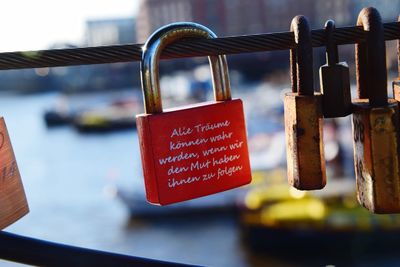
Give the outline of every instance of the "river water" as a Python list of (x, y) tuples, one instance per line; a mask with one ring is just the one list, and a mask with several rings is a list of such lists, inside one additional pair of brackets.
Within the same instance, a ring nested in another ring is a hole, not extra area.
[[(0, 113), (5, 119), (15, 152), (31, 210), (29, 214), (5, 230), (15, 233), (56, 242), (119, 253), (162, 260), (207, 266), (238, 267), (255, 266), (322, 266), (328, 264), (323, 260), (313, 261), (314, 255), (305, 255), (305, 261), (289, 261), (290, 257), (282, 256), (275, 257), (264, 253), (257, 255), (251, 252), (242, 240), (239, 225), (234, 216), (212, 216), (204, 215), (188, 219), (176, 218), (162, 218), (150, 220), (130, 220), (128, 209), (114, 196), (116, 186), (135, 191), (143, 188), (137, 136), (135, 131), (124, 131), (119, 133), (82, 135), (67, 126), (48, 130), (43, 121), (43, 111), (53, 103), (57, 96), (52, 94), (25, 96), (0, 96)], [(374, 266), (378, 263), (388, 266), (394, 266), (400, 262), (396, 255), (394, 260), (385, 258), (374, 261), (359, 259), (352, 259), (352, 266)], [(19, 264), (1, 261), (0, 266), (20, 266)]]
[[(43, 111), (54, 102), (56, 94), (25, 96), (1, 96), (0, 101), (0, 113), (5, 119), (17, 159), (30, 207), (30, 213), (19, 221), (5, 230), (32, 237), (73, 245), (162, 260), (211, 266), (249, 266), (243, 251), (235, 220), (230, 217), (206, 217), (188, 221), (178, 220), (172, 222), (161, 219), (155, 220), (130, 222), (128, 210), (113, 194), (116, 184), (128, 190), (143, 187), (137, 137), (135, 130), (102, 135), (82, 135), (67, 126), (48, 130), (43, 121)], [(13, 266), (17, 264), (0, 261), (0, 266)]]

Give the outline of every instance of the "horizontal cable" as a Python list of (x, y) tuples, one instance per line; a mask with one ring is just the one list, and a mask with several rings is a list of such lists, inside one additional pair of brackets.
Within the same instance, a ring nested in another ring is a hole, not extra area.
[(195, 266), (189, 265), (155, 260), (119, 254), (89, 249), (55, 243), (27, 237), (22, 236), (2, 231), (0, 231), (0, 258), (11, 261), (38, 266), (54, 266), (65, 267), (73, 266), (77, 267), (82, 266), (110, 267), (119, 266), (132, 266), (155, 267), (174, 267)]
[[(78, 48), (59, 49), (19, 52), (8, 52), (0, 53), (0, 70), (13, 69), (67, 66), (110, 63), (137, 61), (141, 60), (142, 44), (129, 44), (125, 45), (120, 45)], [(162, 54), (162, 58), (166, 59), (224, 54), (233, 54), (268, 51), (285, 50), (293, 48), (294, 44), (294, 37), (292, 32), (280, 32), (263, 34), (238, 36), (209, 39), (201, 39), (181, 40), (168, 46)], [(361, 26), (336, 28), (333, 37), (333, 41), (339, 45), (360, 43), (365, 41), (365, 33)], [(384, 23), (384, 34), (385, 40), (391, 40), (400, 39), (400, 22)], [(324, 29), (312, 30), (312, 43), (313, 47), (318, 47), (326, 45), (326, 35)]]

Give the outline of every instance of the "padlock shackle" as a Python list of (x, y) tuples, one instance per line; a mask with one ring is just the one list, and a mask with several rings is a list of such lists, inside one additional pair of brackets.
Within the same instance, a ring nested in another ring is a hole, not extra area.
[(300, 15), (295, 17), (294, 17), (291, 23), (290, 29), (294, 34), (295, 44), (295, 48), (291, 49), (290, 53), (291, 69), (292, 92), (298, 92), (299, 95), (314, 95), (313, 60), (310, 25), (306, 17)]
[(326, 35), (326, 44), (327, 42), (326, 49), (326, 59), (328, 66), (332, 66), (339, 62), (338, 48), (337, 44), (333, 42), (334, 38), (333, 37), (335, 29), (335, 24), (334, 20), (328, 19), (330, 20), (327, 20), (324, 27)]
[[(150, 36), (143, 47), (141, 66), (141, 77), (144, 99), (145, 113), (162, 113), (162, 105), (160, 89), (159, 74), (159, 59), (163, 49), (169, 44), (183, 38), (216, 38), (217, 36), (209, 29), (199, 24), (190, 22), (180, 22), (167, 25), (159, 29)], [(227, 63), (225, 55), (208, 56), (211, 69), (214, 97), (216, 101), (231, 100), (231, 95)]]
[[(397, 42), (397, 46), (398, 52), (397, 50), (398, 62), (398, 74), (400, 79), (400, 38)], [(399, 14), (398, 21), (399, 23), (400, 21), (400, 16)]]
[(386, 52), (385, 46), (383, 26), (380, 14), (376, 9), (372, 7), (363, 8), (359, 14), (357, 21), (357, 26), (362, 26), (366, 34), (366, 42), (362, 43), (356, 44), (355, 48), (356, 52), (356, 63), (357, 85), (357, 90), (358, 98), (368, 98), (370, 106), (375, 107), (386, 106), (388, 102), (387, 85)]

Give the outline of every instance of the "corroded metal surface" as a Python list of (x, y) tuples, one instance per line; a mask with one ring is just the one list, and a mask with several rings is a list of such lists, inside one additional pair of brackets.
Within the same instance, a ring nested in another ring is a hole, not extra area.
[(377, 213), (389, 213), (400, 212), (400, 188), (399, 153), (398, 122), (399, 119), (397, 102), (393, 101), (388, 107), (371, 108), (368, 104), (368, 100), (358, 100), (354, 102), (354, 111), (352, 123), (353, 127), (354, 147), (354, 157), (357, 185), (357, 194), (359, 202), (365, 207), (371, 211)]
[[(294, 50), (296, 51), (291, 53), (291, 65), (297, 68), (291, 68), (292, 74), (292, 82), (296, 81), (296, 86), (291, 88), (293, 93), (298, 91), (299, 95), (313, 95), (314, 91), (313, 76), (313, 57), (311, 39), (311, 35), (309, 23), (305, 16), (297, 16), (292, 19), (290, 30), (294, 32), (295, 42), (295, 46)], [(296, 88), (296, 91), (293, 90), (293, 88)]]
[(367, 35), (366, 43), (356, 44), (355, 48), (356, 52), (357, 87), (358, 98), (370, 98), (370, 105), (374, 107), (383, 106), (387, 105), (387, 90), (383, 89), (382, 85), (386, 87), (387, 81), (386, 58), (386, 54), (384, 36), (382, 21), (379, 12), (374, 8), (371, 7), (362, 9), (358, 17), (357, 25), (363, 27)]
[(285, 128), (286, 136), (287, 158), (288, 180), (291, 185), (301, 190), (312, 190), (324, 188), (326, 182), (325, 161), (323, 143), (323, 133), (322, 129), (323, 123), (321, 105), (322, 97), (319, 93), (313, 96), (300, 96), (296, 93), (289, 93), (285, 95), (284, 103), (285, 113)]
[(388, 100), (387, 91), (387, 80), (385, 50), (385, 45), (383, 35), (383, 29), (380, 16), (377, 10), (373, 8), (364, 8), (359, 15), (357, 24), (362, 25), (367, 33), (367, 43), (356, 47), (357, 78), (358, 84), (358, 99), (353, 101), (353, 133), (355, 166), (358, 200), (366, 208), (375, 213), (395, 213), (400, 212), (400, 196), (399, 187), (400, 179), (399, 156), (399, 113), (398, 102), (392, 98)]
[(291, 185), (300, 190), (314, 190), (323, 188), (326, 183), (325, 165), (322, 128), (323, 124), (322, 107), (322, 94), (314, 94), (312, 51), (310, 28), (307, 19), (303, 16), (297, 16), (292, 20), (291, 29), (294, 33), (296, 46), (291, 51), (291, 70), (292, 92), (285, 95), (284, 101), (285, 117), (285, 127), (286, 139), (288, 180)]
[(400, 101), (400, 77), (394, 81), (393, 82), (393, 96), (396, 100)]

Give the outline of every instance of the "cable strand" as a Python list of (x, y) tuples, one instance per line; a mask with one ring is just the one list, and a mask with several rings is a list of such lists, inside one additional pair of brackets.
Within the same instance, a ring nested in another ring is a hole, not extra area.
[[(126, 44), (124, 45), (117, 45), (93, 47), (60, 49), (19, 52), (6, 52), (0, 53), (0, 70), (13, 69), (33, 68), (66, 66), (110, 63), (140, 61), (142, 53), (142, 44)], [(279, 32), (262, 34), (237, 36), (209, 39), (195, 40), (197, 39), (183, 40), (166, 47), (161, 57), (163, 59), (203, 56), (225, 54), (236, 54), (268, 51), (287, 50), (294, 47), (294, 38), (292, 32)], [(336, 28), (331, 39), (338, 45), (361, 43), (365, 41), (365, 34), (362, 27), (356, 26), (351, 27), (346, 27)], [(400, 39), (400, 22), (384, 23), (384, 37), (386, 41), (391, 40)], [(324, 29), (318, 29), (311, 32), (313, 47), (326, 46), (326, 38)]]

